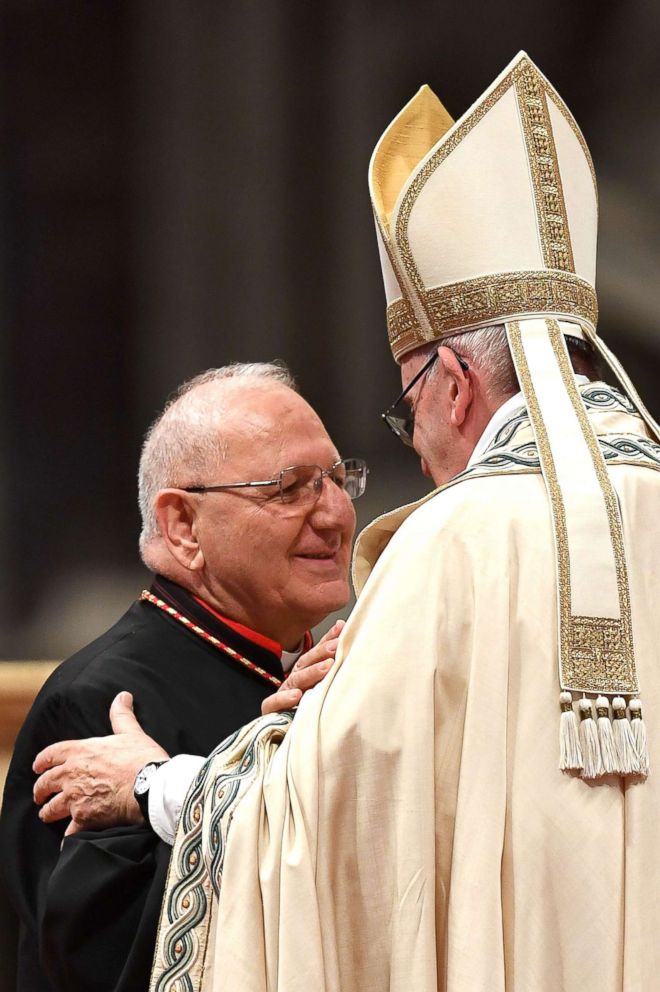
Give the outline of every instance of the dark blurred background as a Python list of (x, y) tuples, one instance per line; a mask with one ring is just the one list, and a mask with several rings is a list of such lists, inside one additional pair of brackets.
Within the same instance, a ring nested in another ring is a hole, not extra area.
[(370, 494), (361, 507), (361, 520), (426, 491), (415, 460), (378, 421), (398, 391), (398, 375), (387, 346), (382, 288), (366, 182), (368, 160), (380, 133), (423, 81), (429, 83), (457, 118), (521, 48), (525, 48), (567, 101), (586, 135), (599, 174), (601, 202), (599, 289), (602, 334), (619, 355), (657, 417), (658, 369), (660, 128), (657, 116), (660, 8), (651, 2), (457, 3), (380, 0), (315, 2), (191, 0), (4, 0), (0, 9), (0, 318), (0, 404), (0, 658), (60, 658), (86, 642), (123, 611), (148, 578), (138, 562), (135, 475), (142, 433), (175, 385), (196, 371), (233, 360), (285, 359), (344, 454), (364, 455), (371, 463)]

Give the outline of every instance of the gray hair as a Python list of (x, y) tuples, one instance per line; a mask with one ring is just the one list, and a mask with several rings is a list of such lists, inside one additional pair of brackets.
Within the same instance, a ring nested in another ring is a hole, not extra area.
[(454, 335), (437, 342), (456, 350), (470, 364), (487, 371), (487, 387), (491, 397), (506, 394), (514, 395), (519, 388), (516, 374), (509, 348), (504, 325), (496, 324)]
[[(517, 393), (520, 388), (514, 364), (510, 352), (504, 324), (496, 324), (457, 334), (432, 342), (430, 348), (436, 348), (441, 344), (453, 349), (470, 364), (486, 372), (486, 387), (491, 398), (507, 398)], [(566, 340), (569, 353), (574, 370), (594, 379), (599, 377), (600, 371), (596, 354), (590, 343), (579, 338), (567, 335)]]
[(297, 392), (294, 378), (283, 362), (268, 363), (233, 363), (224, 367), (208, 369), (183, 383), (169, 399), (164, 409), (147, 431), (141, 453), (138, 474), (138, 498), (142, 524), (139, 546), (142, 559), (149, 568), (147, 546), (160, 534), (155, 512), (155, 501), (159, 491), (166, 488), (194, 485), (204, 481), (202, 475), (214, 459), (226, 457), (226, 444), (218, 433), (217, 402), (213, 399), (196, 395), (198, 388), (208, 384), (240, 381), (250, 385), (256, 384), (285, 386)]

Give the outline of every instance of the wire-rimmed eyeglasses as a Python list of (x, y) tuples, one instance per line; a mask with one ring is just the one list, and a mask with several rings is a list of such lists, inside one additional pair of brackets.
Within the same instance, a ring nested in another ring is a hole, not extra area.
[[(394, 402), (381, 417), (393, 433), (406, 445), (412, 447), (413, 439), (415, 414), (413, 408), (409, 406), (405, 417), (393, 415), (394, 411), (417, 383), (431, 368), (440, 355), (436, 349), (429, 359), (422, 367), (403, 390)], [(467, 362), (455, 352), (453, 352), (461, 368), (466, 372), (470, 369)]]
[(368, 469), (365, 461), (361, 459), (340, 459), (328, 469), (324, 469), (317, 465), (294, 465), (281, 470), (273, 479), (202, 486), (181, 487), (187, 492), (194, 493), (219, 492), (225, 490), (270, 487), (277, 486), (279, 497), (284, 504), (307, 503), (318, 500), (322, 491), (324, 478), (328, 478), (352, 500), (359, 498), (365, 492)]

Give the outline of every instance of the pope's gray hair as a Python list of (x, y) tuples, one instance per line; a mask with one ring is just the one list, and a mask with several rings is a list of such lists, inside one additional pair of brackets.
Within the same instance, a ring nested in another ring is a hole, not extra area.
[(297, 392), (294, 377), (283, 363), (235, 363), (222, 367), (209, 369), (184, 382), (169, 399), (164, 409), (148, 429), (142, 448), (138, 473), (138, 498), (142, 524), (139, 546), (143, 561), (150, 568), (148, 545), (160, 534), (155, 512), (155, 502), (158, 492), (169, 487), (182, 487), (205, 483), (203, 473), (227, 455), (226, 441), (219, 430), (217, 396), (198, 392), (199, 388), (211, 383), (239, 382), (248, 385), (285, 386)]
[[(431, 343), (429, 350), (441, 344), (449, 347), (466, 360), (468, 364), (483, 370), (486, 374), (486, 387), (491, 397), (495, 398), (512, 396), (518, 392), (520, 388), (514, 364), (510, 352), (504, 324), (496, 324), (456, 334)], [(576, 337), (566, 335), (566, 339), (570, 357), (575, 371), (585, 374), (591, 379), (598, 378), (599, 372), (598, 360), (594, 349), (588, 342)]]
[(491, 397), (509, 393), (514, 395), (519, 388), (515, 371), (509, 348), (504, 325), (496, 324), (444, 338), (441, 343), (457, 351), (468, 363), (486, 371), (488, 387)]

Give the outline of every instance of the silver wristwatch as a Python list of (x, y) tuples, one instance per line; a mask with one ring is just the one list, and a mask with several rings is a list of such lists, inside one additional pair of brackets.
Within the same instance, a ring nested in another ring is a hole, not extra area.
[(149, 791), (152, 779), (156, 771), (162, 764), (166, 763), (165, 760), (148, 762), (138, 772), (135, 779), (133, 790), (134, 797), (139, 807), (143, 817), (147, 825), (151, 826), (149, 815)]

